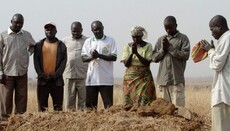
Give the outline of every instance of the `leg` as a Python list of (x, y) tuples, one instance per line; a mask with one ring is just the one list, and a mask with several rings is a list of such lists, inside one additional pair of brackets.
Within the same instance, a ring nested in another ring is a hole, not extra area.
[(159, 90), (159, 96), (157, 97), (162, 98), (170, 102), (173, 102), (171, 101), (172, 99), (171, 87), (169, 86), (165, 86), (157, 85), (157, 89)]
[(15, 113), (17, 113), (21, 114), (25, 112), (26, 112), (27, 108), (27, 102), (28, 90), (28, 86), (27, 82), (28, 82), (27, 74), (26, 74), (22, 76), (19, 76), (15, 77), (16, 84), (15, 89)]
[(13, 103), (13, 99), (14, 85), (15, 85), (14, 81), (14, 77), (8, 76), (6, 76), (5, 79), (5, 84), (3, 85), (1, 85), (0, 94), (2, 99), (0, 100), (1, 102), (1, 118), (3, 119), (7, 119), (10, 115), (12, 113)]
[(51, 90), (51, 95), (53, 102), (53, 107), (55, 111), (62, 111), (63, 99), (63, 90), (64, 92), (63, 86), (56, 86), (56, 85), (55, 81), (51, 81), (49, 85), (50, 85), (52, 89)]
[(173, 100), (172, 98), (173, 104), (175, 104), (176, 106), (180, 106), (184, 107), (185, 105), (185, 91), (184, 93), (185, 87), (183, 83), (181, 83), (172, 87), (173, 91), (172, 89), (173, 93), (172, 92), (173, 96)]
[(99, 89), (104, 105), (105, 110), (106, 109), (112, 106), (113, 104), (113, 86), (100, 86)]
[(76, 107), (76, 90), (75, 86), (76, 84), (76, 80), (72, 79), (74, 80), (70, 79), (66, 79), (65, 82), (66, 99), (66, 109), (74, 109), (75, 111)]
[(77, 88), (78, 100), (78, 110), (80, 110), (84, 109), (86, 100), (86, 90), (85, 83), (85, 79), (80, 79), (82, 80), (77, 80), (77, 86), (76, 84)]
[(50, 88), (47, 84), (46, 86), (37, 86), (37, 94), (38, 106), (38, 110), (39, 112), (43, 111), (42, 112), (47, 110), (48, 108), (48, 100), (49, 96)]
[(97, 109), (98, 99), (98, 92), (99, 94), (98, 86), (86, 86), (86, 107), (90, 109), (95, 109), (93, 108)]
[(229, 122), (230, 116), (230, 106), (224, 103), (219, 103), (221, 104), (216, 105), (213, 107), (212, 108), (212, 131), (230, 131), (230, 126)]

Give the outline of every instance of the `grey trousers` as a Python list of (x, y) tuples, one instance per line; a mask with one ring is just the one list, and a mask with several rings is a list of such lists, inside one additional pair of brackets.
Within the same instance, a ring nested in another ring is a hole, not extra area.
[(0, 98), (1, 108), (1, 117), (2, 119), (6, 119), (11, 115), (13, 108), (13, 96), (15, 91), (15, 108), (14, 113), (17, 114), (17, 113), (21, 114), (27, 111), (27, 104), (28, 86), (28, 81), (27, 74), (26, 74), (22, 76), (5, 76), (5, 82), (2, 86), (1, 84), (0, 92), (1, 100)]
[(86, 94), (85, 79), (65, 79), (65, 108), (68, 110), (76, 110), (76, 98), (78, 98), (78, 101), (77, 106), (78, 110), (81, 110), (85, 108)]

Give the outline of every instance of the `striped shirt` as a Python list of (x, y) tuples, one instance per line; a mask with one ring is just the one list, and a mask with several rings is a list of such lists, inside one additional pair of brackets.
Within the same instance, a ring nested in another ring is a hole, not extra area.
[(28, 69), (29, 61), (29, 56), (33, 53), (35, 42), (35, 41), (32, 37), (32, 36), (28, 31), (22, 30), (17, 33), (14, 33), (9, 27), (8, 30), (1, 33), (0, 36), (0, 58), (2, 62), (0, 64), (0, 75), (4, 74), (10, 76), (21, 76), (27, 73)]

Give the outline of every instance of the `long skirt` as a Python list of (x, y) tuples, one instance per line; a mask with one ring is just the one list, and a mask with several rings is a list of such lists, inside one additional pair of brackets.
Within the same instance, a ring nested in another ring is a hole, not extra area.
[(127, 68), (125, 72), (123, 84), (124, 97), (125, 101), (125, 105), (139, 105), (144, 106), (149, 103), (156, 99), (156, 95), (155, 86), (153, 78), (151, 71), (149, 67), (137, 66), (131, 66)]

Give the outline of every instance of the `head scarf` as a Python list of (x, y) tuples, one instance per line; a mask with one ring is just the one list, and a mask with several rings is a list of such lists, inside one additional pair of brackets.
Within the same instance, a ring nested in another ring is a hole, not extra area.
[(139, 26), (136, 26), (132, 28), (131, 31), (131, 35), (134, 36), (142, 36), (143, 39), (147, 39), (147, 32), (146, 31), (143, 27)]

